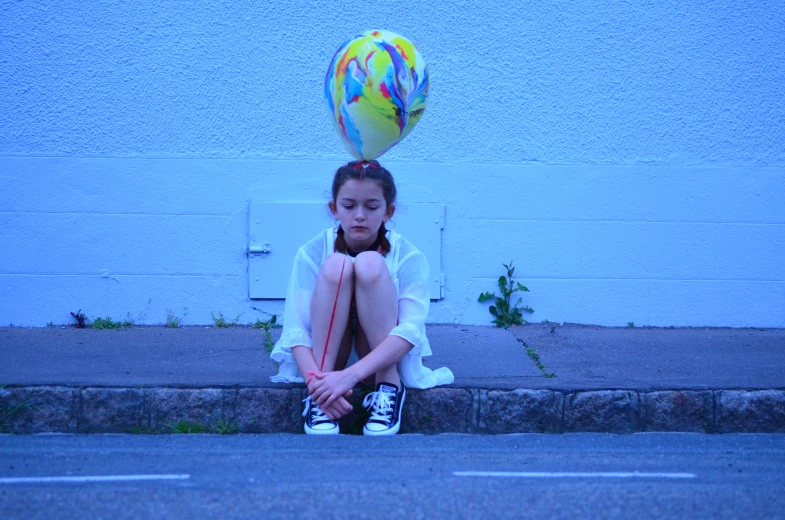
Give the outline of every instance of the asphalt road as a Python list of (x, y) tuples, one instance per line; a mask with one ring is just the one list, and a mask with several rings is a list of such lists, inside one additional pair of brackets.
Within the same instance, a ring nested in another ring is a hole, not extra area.
[(785, 518), (785, 435), (612, 434), (524, 435), (498, 436), (441, 435), (437, 436), (403, 435), (378, 440), (352, 436), (318, 438), (301, 435), (187, 436), (72, 435), (0, 436), (0, 517), (12, 518), (366, 518)]

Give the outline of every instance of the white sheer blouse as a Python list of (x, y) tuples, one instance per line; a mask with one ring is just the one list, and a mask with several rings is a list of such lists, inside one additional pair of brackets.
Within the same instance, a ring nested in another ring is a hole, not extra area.
[[(403, 384), (408, 387), (423, 389), (451, 383), (455, 380), (453, 374), (447, 367), (432, 370), (422, 365), (422, 358), (433, 354), (426, 335), (425, 322), (429, 308), (429, 269), (426, 257), (414, 245), (394, 231), (389, 231), (391, 250), (385, 258), (398, 298), (398, 325), (389, 333), (406, 340), (414, 346), (398, 365)], [(310, 329), (310, 308), (313, 290), (321, 264), (334, 251), (335, 229), (330, 227), (299, 248), (294, 260), (285, 303), (282, 334), (270, 355), (279, 365), (279, 373), (271, 378), (272, 382), (303, 383), (291, 351), (292, 347), (299, 346), (313, 347)]]

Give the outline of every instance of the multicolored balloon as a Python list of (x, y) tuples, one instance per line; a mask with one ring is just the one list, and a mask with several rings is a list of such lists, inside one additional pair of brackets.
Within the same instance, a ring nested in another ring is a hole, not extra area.
[(332, 59), (325, 78), (325, 96), (337, 131), (348, 151), (358, 159), (367, 161), (379, 157), (409, 134), (420, 119), (426, 107), (429, 82), (427, 67), (419, 50), (406, 38), (388, 31), (372, 30), (350, 40), (340, 47)]

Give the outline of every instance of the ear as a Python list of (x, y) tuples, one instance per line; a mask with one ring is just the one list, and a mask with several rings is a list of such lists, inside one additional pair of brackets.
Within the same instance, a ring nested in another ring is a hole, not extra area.
[(396, 207), (394, 204), (388, 206), (384, 220), (384, 222), (386, 222), (390, 219), (391, 219), (395, 212)]
[(328, 201), (328, 207), (333, 217), (337, 219), (338, 217), (336, 210), (336, 205), (334, 201), (330, 201), (329, 203)]

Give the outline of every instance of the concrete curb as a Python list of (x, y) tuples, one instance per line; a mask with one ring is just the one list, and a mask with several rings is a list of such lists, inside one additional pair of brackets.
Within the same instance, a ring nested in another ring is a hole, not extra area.
[[(652, 431), (719, 433), (785, 432), (785, 389), (753, 390), (734, 389), (634, 391), (630, 390), (590, 390), (560, 391), (537, 389), (493, 390), (474, 388), (443, 387), (427, 390), (408, 390), (401, 433), (476, 433), (480, 434), (594, 432), (626, 433)], [(217, 432), (220, 423), (238, 433), (302, 433), (301, 411), (306, 389), (299, 387), (268, 388), (226, 387), (192, 388), (152, 387), (11, 386), (0, 389), (0, 427), (4, 432), (22, 434), (52, 432), (71, 433), (170, 433), (172, 424), (183, 420), (205, 426), (208, 432)], [(360, 433), (363, 421), (360, 405), (364, 392), (360, 390), (353, 398), (356, 411), (341, 420), (342, 432)]]

